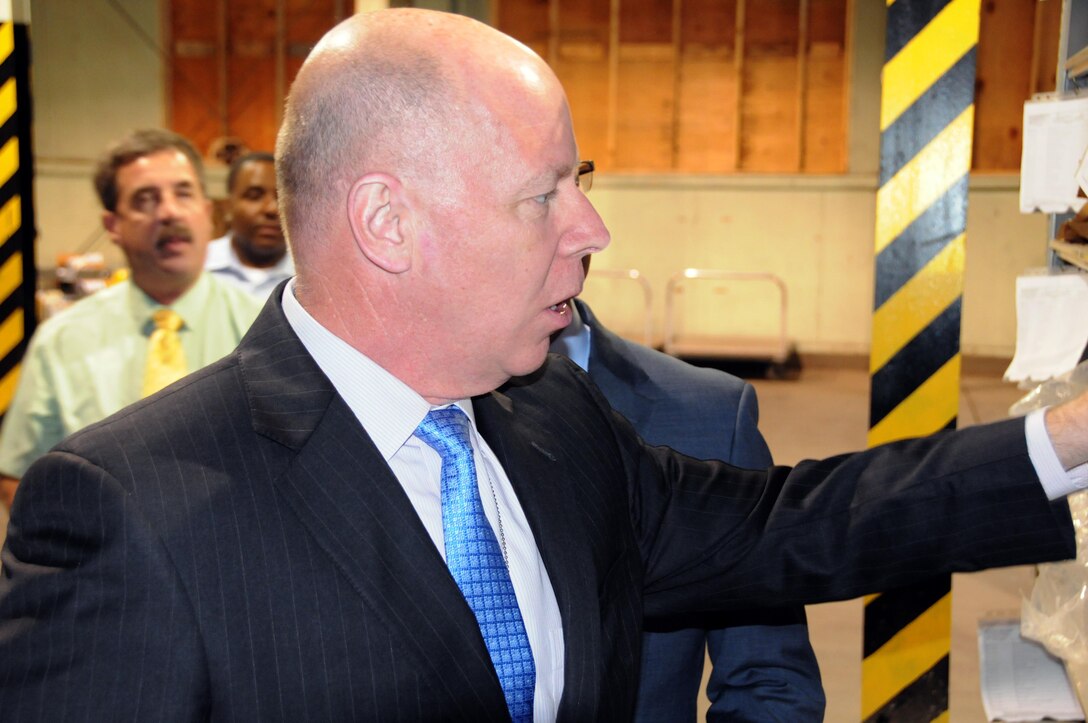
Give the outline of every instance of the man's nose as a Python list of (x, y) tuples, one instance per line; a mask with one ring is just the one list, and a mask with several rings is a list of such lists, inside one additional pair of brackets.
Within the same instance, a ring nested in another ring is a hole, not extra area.
[(274, 194), (269, 194), (266, 198), (265, 202), (263, 205), (262, 210), (268, 217), (274, 217), (278, 219), (279, 215), (278, 208), (278, 197)]
[(611, 238), (610, 233), (589, 198), (581, 191), (571, 194), (572, 202), (572, 212), (574, 216), (574, 222), (568, 234), (569, 253), (580, 255), (593, 254), (602, 251), (610, 244)]
[(179, 205), (178, 200), (175, 194), (168, 192), (163, 194), (157, 208), (157, 218), (161, 221), (165, 221), (175, 219), (179, 214)]

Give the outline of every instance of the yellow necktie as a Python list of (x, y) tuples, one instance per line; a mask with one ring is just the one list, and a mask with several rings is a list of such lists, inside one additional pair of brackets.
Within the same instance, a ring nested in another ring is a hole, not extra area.
[(143, 398), (148, 396), (186, 375), (186, 361), (178, 332), (184, 322), (178, 314), (171, 309), (163, 308), (154, 312), (152, 319), (155, 327), (149, 338), (147, 362), (142, 393)]

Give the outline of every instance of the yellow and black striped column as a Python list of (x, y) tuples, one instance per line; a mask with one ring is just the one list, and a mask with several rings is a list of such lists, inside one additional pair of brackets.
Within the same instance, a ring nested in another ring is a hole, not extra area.
[[(961, 308), (980, 0), (889, 0), (881, 111), (881, 164), (876, 216), (875, 291), (871, 357), (870, 445), (955, 427), (959, 397)], [(952, 579), (943, 577), (926, 584), (872, 596), (866, 600), (862, 678), (862, 719), (866, 721), (947, 721)]]
[(28, 34), (26, 24), (13, 21), (10, 0), (0, 3), (0, 416), (9, 408), (18, 376), (19, 364), (35, 324), (34, 296), (36, 281), (34, 254), (35, 235), (32, 196), (33, 169), (30, 137), (31, 119), (30, 107)]

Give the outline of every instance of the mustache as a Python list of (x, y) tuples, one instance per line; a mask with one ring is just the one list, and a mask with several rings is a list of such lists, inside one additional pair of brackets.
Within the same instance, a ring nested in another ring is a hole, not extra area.
[(170, 240), (180, 238), (191, 242), (193, 235), (192, 231), (185, 223), (175, 222), (161, 228), (155, 245), (160, 246)]

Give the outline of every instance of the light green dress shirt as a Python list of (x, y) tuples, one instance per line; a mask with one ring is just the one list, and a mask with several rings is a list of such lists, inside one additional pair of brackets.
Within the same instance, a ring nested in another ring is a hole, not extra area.
[[(30, 464), (68, 435), (140, 399), (147, 356), (148, 339), (153, 327), (150, 316), (160, 305), (127, 280), (81, 300), (41, 324), (28, 345), (14, 397), (0, 427), (0, 473), (20, 479)], [(193, 287), (170, 307), (185, 321), (179, 333), (190, 373), (232, 352), (264, 303), (242, 290), (204, 273)]]

